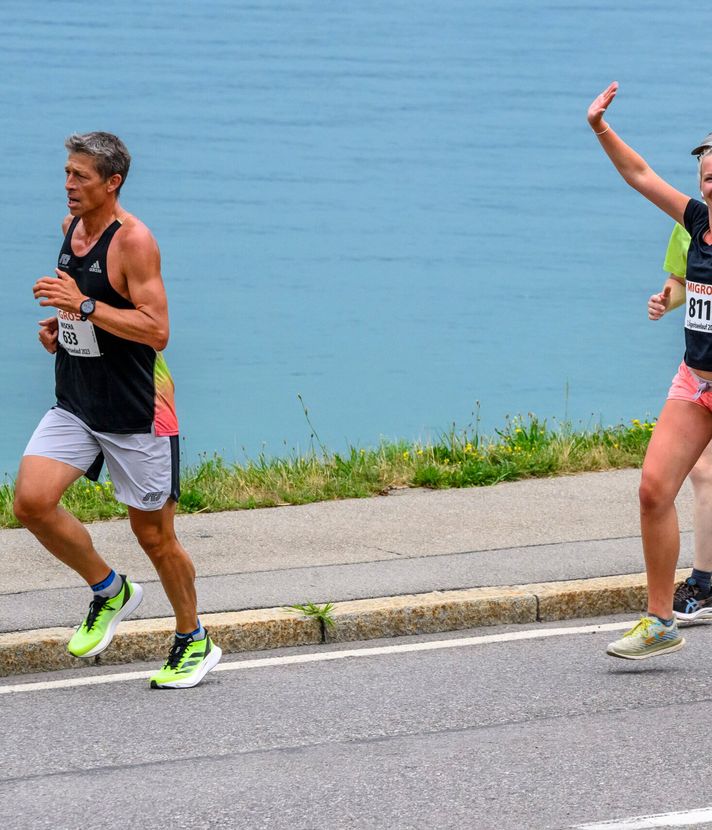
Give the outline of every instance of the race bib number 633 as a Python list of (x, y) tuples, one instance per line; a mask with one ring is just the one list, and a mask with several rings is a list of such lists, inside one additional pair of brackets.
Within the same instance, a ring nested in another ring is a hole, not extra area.
[(82, 357), (97, 357), (101, 355), (96, 336), (95, 328), (89, 320), (82, 321), (79, 314), (64, 311), (60, 309), (58, 313), (58, 344), (73, 356)]

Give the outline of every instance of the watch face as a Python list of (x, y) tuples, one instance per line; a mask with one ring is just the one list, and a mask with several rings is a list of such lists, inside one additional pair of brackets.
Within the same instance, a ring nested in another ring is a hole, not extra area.
[(92, 299), (85, 299), (80, 305), (80, 312), (85, 315), (88, 315), (94, 312), (95, 308), (95, 301)]

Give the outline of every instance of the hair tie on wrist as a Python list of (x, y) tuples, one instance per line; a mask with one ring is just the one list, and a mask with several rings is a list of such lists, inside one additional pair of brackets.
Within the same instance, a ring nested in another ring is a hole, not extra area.
[(600, 132), (595, 132), (594, 130), (594, 134), (598, 136), (602, 135), (607, 132), (610, 128), (610, 126), (607, 126), (604, 130)]

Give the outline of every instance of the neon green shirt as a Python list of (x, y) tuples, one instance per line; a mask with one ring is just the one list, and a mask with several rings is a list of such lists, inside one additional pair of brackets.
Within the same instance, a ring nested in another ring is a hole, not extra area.
[(687, 254), (691, 239), (689, 234), (684, 227), (676, 223), (672, 231), (665, 256), (663, 267), (665, 271), (674, 275), (685, 280), (687, 261)]

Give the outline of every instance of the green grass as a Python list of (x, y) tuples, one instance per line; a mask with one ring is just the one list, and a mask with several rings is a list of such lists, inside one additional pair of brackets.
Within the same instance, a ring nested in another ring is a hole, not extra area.
[(332, 627), (335, 623), (331, 613), (335, 605), (329, 602), (321, 606), (310, 601), (303, 604), (297, 604), (284, 607), (283, 610), (293, 613), (297, 613), (308, 618), (313, 618), (318, 620), (323, 627)]
[[(319, 451), (282, 458), (259, 457), (241, 464), (229, 463), (218, 456), (204, 459), (201, 463), (184, 471), (178, 512), (187, 513), (248, 509), (348, 498), (363, 498), (405, 487), (444, 488), (486, 486), (505, 481), (641, 466), (654, 423), (633, 420), (630, 425), (574, 430), (568, 423), (551, 429), (546, 422), (531, 416), (509, 420), (493, 437), (483, 437), (475, 430), (452, 430), (431, 443), (383, 442), (373, 449), (351, 448), (345, 453), (332, 453), (320, 445)], [(127, 509), (114, 501), (112, 483), (95, 484), (81, 478), (66, 493), (62, 503), (84, 522), (125, 517)], [(8, 481), (0, 486), (0, 527), (18, 527), (12, 512), (13, 485)]]
[(308, 618), (316, 619), (320, 626), (322, 642), (327, 642), (328, 629), (334, 626), (335, 622), (332, 616), (334, 604), (330, 602), (321, 606), (310, 601), (303, 604), (297, 604), (284, 607), (283, 610), (301, 615)]

